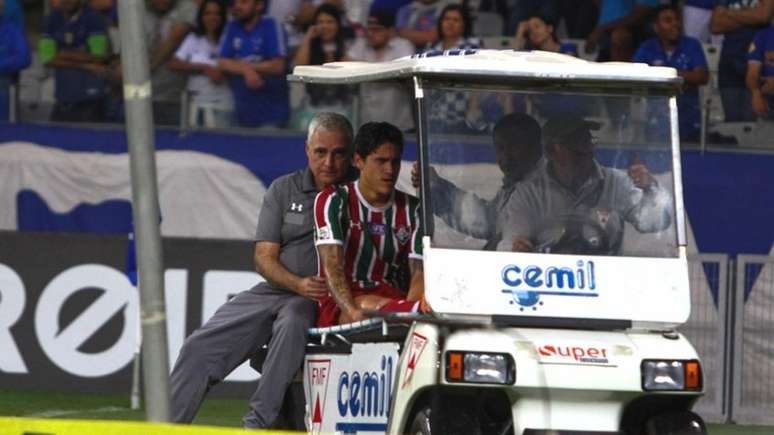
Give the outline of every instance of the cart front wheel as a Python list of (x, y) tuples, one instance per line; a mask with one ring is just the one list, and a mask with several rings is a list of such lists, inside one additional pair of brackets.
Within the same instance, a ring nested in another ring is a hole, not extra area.
[(431, 411), (429, 406), (420, 409), (415, 415), (409, 430), (409, 435), (432, 435), (433, 433), (431, 429), (430, 420), (430, 413)]

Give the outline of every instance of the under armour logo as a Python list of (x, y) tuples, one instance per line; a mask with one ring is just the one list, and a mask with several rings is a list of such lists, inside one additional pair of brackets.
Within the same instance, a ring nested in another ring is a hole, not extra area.
[(302, 212), (303, 208), (303, 204), (292, 203), (291, 206), (291, 211), (293, 211)]

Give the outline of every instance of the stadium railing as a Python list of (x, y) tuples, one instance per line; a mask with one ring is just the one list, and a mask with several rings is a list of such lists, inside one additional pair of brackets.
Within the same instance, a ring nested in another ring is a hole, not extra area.
[(732, 365), (733, 399), (731, 405), (731, 419), (738, 423), (772, 425), (774, 421), (774, 381), (774, 344), (771, 338), (774, 327), (774, 256), (748, 255), (738, 255), (736, 267), (736, 287), (733, 332), (733, 358)]
[(728, 268), (729, 256), (724, 254), (700, 254), (689, 257), (689, 271), (691, 295), (691, 313), (687, 323), (679, 328), (689, 339), (701, 357), (704, 376), (705, 396), (698, 401), (694, 410), (709, 422), (723, 423), (727, 420), (728, 370), (729, 366), (726, 356), (729, 348), (726, 329), (729, 312), (728, 295)]

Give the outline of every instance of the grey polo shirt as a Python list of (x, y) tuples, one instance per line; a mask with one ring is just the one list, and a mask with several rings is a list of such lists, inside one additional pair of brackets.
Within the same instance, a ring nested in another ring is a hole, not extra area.
[(514, 237), (526, 237), (534, 240), (538, 228), (545, 220), (558, 217), (565, 213), (584, 211), (597, 211), (601, 226), (615, 229), (610, 242), (617, 252), (620, 248), (624, 220), (630, 223), (640, 232), (656, 232), (666, 229), (670, 225), (673, 212), (671, 195), (664, 189), (657, 185), (646, 191), (636, 188), (630, 178), (622, 170), (607, 168), (596, 163), (595, 172), (577, 192), (572, 192), (564, 186), (552, 175), (549, 164), (545, 166), (529, 180), (517, 185), (505, 206), (506, 214), (502, 240), (498, 246), (498, 250), (511, 250), (511, 243)]
[[(256, 232), (255, 241), (266, 241), (280, 244), (280, 256), (279, 261), (292, 273), (302, 277), (312, 276), (318, 274), (318, 260), (313, 238), (314, 227), (313, 214), (314, 201), (318, 192), (310, 169), (306, 168), (278, 178), (271, 184), (264, 197), (260, 213)], [(356, 171), (352, 170), (347, 175), (346, 180), (355, 179)]]

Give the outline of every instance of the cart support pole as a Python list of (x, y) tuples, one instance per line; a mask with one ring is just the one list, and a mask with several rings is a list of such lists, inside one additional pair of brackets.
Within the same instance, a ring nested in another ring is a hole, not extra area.
[(143, 22), (145, 4), (144, 0), (123, 0), (118, 2), (119, 10), (122, 68), (124, 82), (123, 89), (126, 113), (126, 127), (130, 156), (132, 191), (132, 205), (137, 247), (143, 350), (142, 355), (146, 418), (150, 421), (170, 421), (169, 385), (168, 378), (169, 369), (167, 345), (166, 318), (163, 288), (163, 275), (162, 254), (159, 222), (160, 222), (152, 115), (150, 74)]

